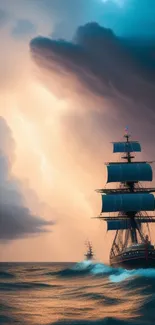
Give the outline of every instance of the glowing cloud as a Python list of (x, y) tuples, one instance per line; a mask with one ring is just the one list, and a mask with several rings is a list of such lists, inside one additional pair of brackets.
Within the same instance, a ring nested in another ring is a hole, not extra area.
[[(0, 118), (0, 132), (1, 136), (2, 146), (0, 146), (0, 179), (1, 183), (0, 188), (0, 240), (4, 240), (15, 239), (34, 234), (35, 234), (47, 231), (43, 227), (48, 225), (53, 224), (53, 222), (49, 222), (37, 216), (31, 214), (31, 212), (24, 204), (24, 198), (22, 194), (22, 186), (18, 180), (10, 176), (12, 152), (14, 149), (14, 143), (12, 138), (11, 133), (4, 119)], [(7, 158), (8, 151), (10, 153)]]

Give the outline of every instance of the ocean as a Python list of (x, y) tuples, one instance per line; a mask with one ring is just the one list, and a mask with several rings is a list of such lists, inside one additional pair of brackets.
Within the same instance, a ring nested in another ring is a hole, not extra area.
[(103, 264), (91, 263), (85, 261), (80, 263), (0, 263), (0, 324), (6, 325), (10, 324), (31, 325), (49, 325), (53, 324), (58, 325), (67, 325), (71, 324), (84, 325), (141, 325), (146, 324), (151, 325), (155, 325), (155, 269), (144, 269), (128, 271), (119, 268), (115, 269)]

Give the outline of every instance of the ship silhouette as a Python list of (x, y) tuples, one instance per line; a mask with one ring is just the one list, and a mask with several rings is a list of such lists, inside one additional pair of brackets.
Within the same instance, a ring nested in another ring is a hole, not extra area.
[(89, 261), (92, 260), (93, 260), (94, 256), (92, 245), (90, 241), (88, 241), (86, 242), (87, 250), (87, 251), (85, 255), (85, 259)]

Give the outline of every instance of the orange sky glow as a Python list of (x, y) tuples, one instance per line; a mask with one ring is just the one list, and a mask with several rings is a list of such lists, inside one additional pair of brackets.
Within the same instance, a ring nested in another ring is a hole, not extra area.
[[(15, 151), (15, 159), (13, 163), (12, 173), (23, 182), (23, 192), (27, 205), (34, 213), (38, 213), (48, 220), (53, 219), (56, 223), (51, 232), (35, 237), (29, 237), (25, 239), (19, 239), (1, 245), (1, 260), (22, 261), (69, 261), (82, 260), (85, 249), (84, 244), (86, 239), (91, 239), (100, 258), (108, 257), (107, 240), (104, 248), (105, 226), (98, 221), (91, 218), (97, 215), (100, 211), (100, 199), (94, 191), (104, 181), (103, 166), (104, 158), (97, 167), (93, 153), (88, 156), (84, 143), (82, 148), (77, 148), (75, 135), (65, 138), (64, 133), (63, 118), (69, 114), (73, 114), (78, 108), (79, 114), (83, 114), (83, 119), (87, 118), (85, 107), (81, 106), (80, 110), (74, 97), (67, 99), (59, 99), (47, 89), (37, 80), (31, 60), (27, 51), (26, 55), (22, 53), (17, 63), (22, 66), (22, 73), (18, 69), (10, 76), (11, 82), (0, 95), (1, 105), (1, 116), (5, 118), (11, 130), (16, 144)], [(28, 184), (29, 187), (34, 190), (42, 204), (35, 204), (29, 194), (24, 189), (24, 184)], [(89, 134), (93, 136), (94, 131), (90, 129)], [(4, 53), (9, 56), (7, 51)], [(99, 178), (102, 174), (102, 180)]]
[[(12, 164), (11, 174), (21, 181), (26, 206), (35, 214), (42, 216), (45, 220), (52, 220), (56, 223), (51, 227), (49, 232), (16, 240), (13, 240), (0, 244), (0, 261), (83, 261), (85, 250), (85, 242), (88, 238), (92, 241), (97, 260), (107, 262), (109, 258), (109, 252), (114, 234), (106, 234), (106, 224), (94, 218), (101, 212), (101, 197), (94, 190), (104, 186), (106, 181), (106, 169), (103, 163), (117, 158), (112, 156), (112, 147), (110, 142), (114, 140), (119, 141), (123, 135), (124, 125), (118, 122), (120, 118), (107, 100), (91, 93), (84, 89), (77, 78), (68, 74), (67, 83), (62, 74), (50, 76), (50, 83), (52, 87), (47, 87), (40, 77), (38, 70), (30, 57), (29, 44), (30, 39), (36, 35), (52, 33), (52, 28), (55, 23), (54, 18), (51, 23), (43, 14), (40, 20), (40, 12), (36, 18), (35, 8), (21, 7), (19, 1), (18, 6), (19, 14), (22, 19), (27, 18), (30, 12), (30, 17), (37, 25), (35, 33), (26, 39), (17, 41), (10, 36), (9, 29), (12, 23), (0, 30), (1, 43), (0, 76), (0, 114), (6, 121), (11, 131), (15, 144), (14, 158)], [(101, 108), (105, 120), (102, 131), (96, 126), (93, 114), (100, 120), (100, 112)], [(63, 84), (64, 90), (64, 96), (58, 96), (60, 88)], [(10, 10), (16, 17), (16, 10), (11, 5)], [(137, 131), (136, 122), (133, 118), (133, 129)], [(112, 120), (111, 125), (106, 124), (108, 119)], [(49, 78), (47, 73), (44, 78)]]

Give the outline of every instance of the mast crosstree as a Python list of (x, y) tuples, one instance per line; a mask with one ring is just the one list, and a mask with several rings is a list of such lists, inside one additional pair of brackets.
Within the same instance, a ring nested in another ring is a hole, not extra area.
[[(127, 131), (122, 142), (113, 142), (113, 153), (121, 153), (123, 154), (121, 162), (112, 162), (106, 163), (108, 175), (107, 178), (107, 183), (119, 183), (119, 188), (112, 188), (110, 189), (106, 188), (97, 190), (102, 196), (102, 208), (100, 216), (98, 218), (102, 219), (107, 222), (107, 231), (113, 230), (117, 231), (114, 238), (110, 254), (110, 258), (112, 258), (123, 252), (128, 246), (149, 242), (150, 238), (149, 223), (155, 222), (154, 216), (147, 212), (155, 210), (155, 202), (154, 195), (151, 193), (155, 192), (155, 188), (144, 187), (138, 182), (143, 182), (152, 181), (153, 175), (151, 164), (153, 162), (139, 161), (133, 161), (135, 152), (141, 152), (141, 147), (139, 142), (135, 141), (130, 141), (130, 136)], [(117, 216), (104, 216), (105, 211), (106, 213), (113, 212), (117, 212)], [(146, 229), (143, 228), (146, 224)]]

